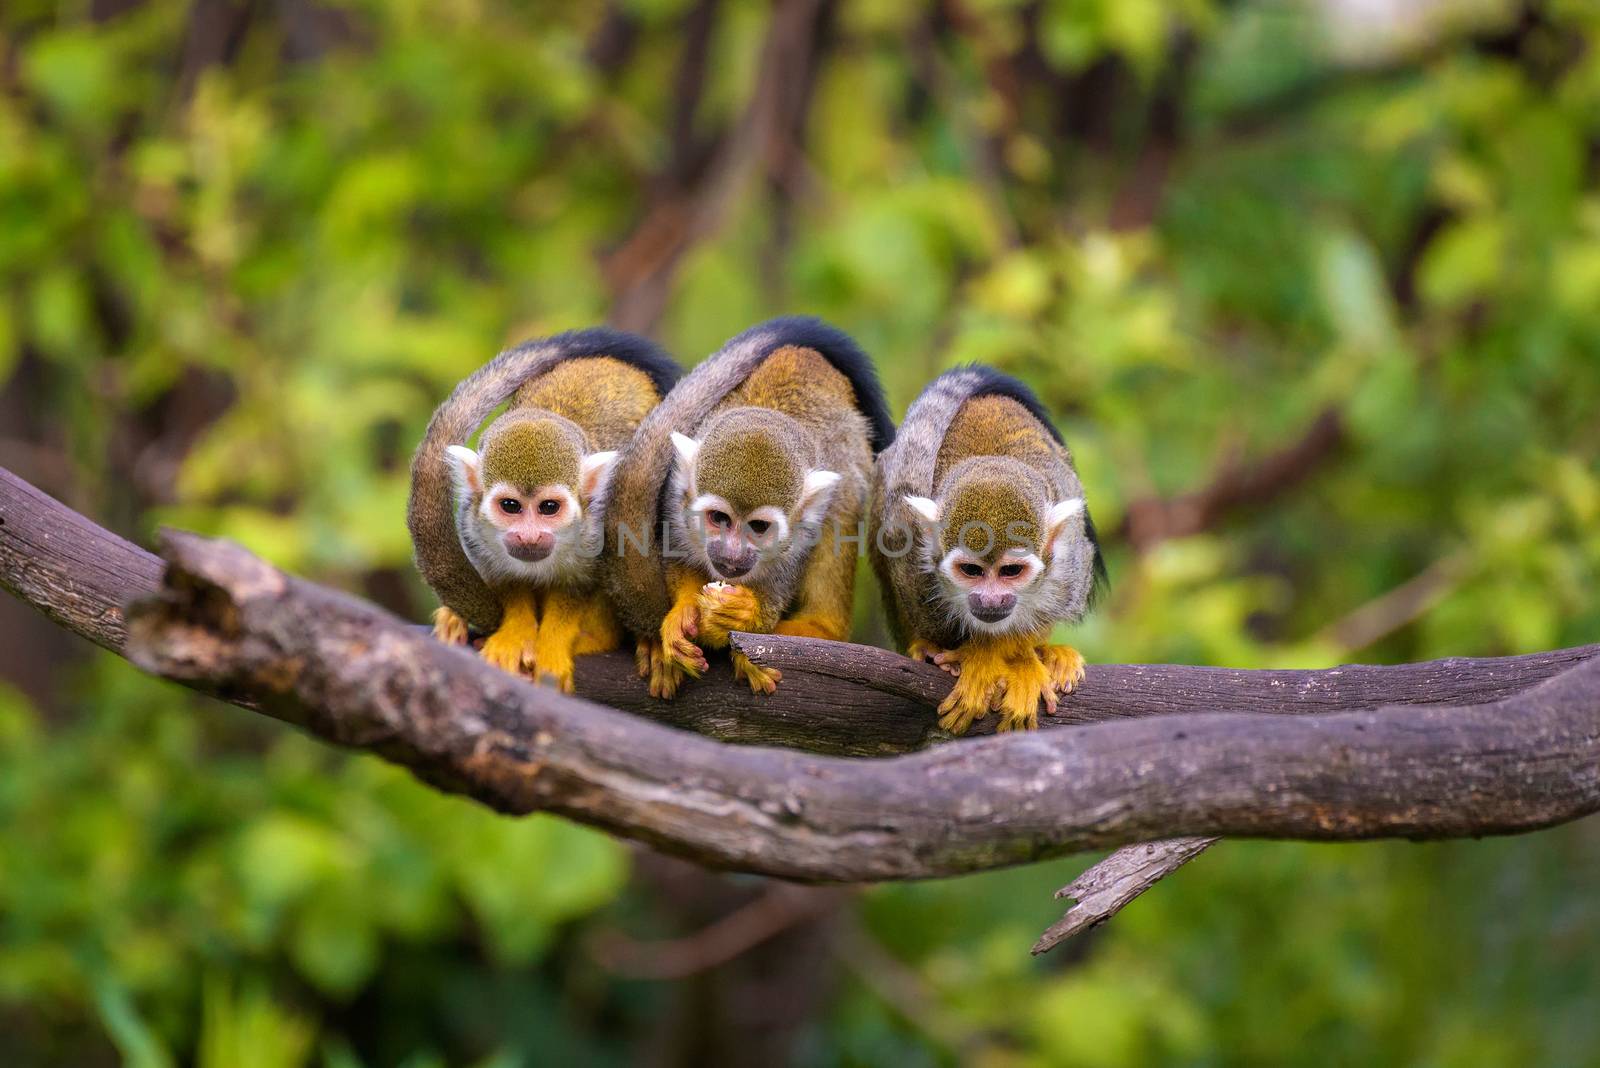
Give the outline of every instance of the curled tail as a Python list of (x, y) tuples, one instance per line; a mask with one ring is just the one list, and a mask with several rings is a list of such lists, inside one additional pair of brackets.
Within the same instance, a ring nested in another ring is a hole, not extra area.
[(530, 341), (502, 352), (458, 384), (448, 399), (436, 409), (413, 459), (407, 517), (417, 567), (440, 601), (465, 619), (475, 629), (490, 633), (499, 625), (501, 600), (490, 590), (466, 556), (457, 530), (456, 501), (445, 450), (451, 445), (465, 444), (487, 417), (523, 385), (566, 360), (583, 357), (608, 356), (641, 369), (664, 397), (681, 373), (673, 358), (642, 337), (607, 328), (590, 328)]
[(873, 450), (877, 453), (890, 445), (896, 432), (872, 362), (848, 335), (816, 318), (795, 316), (773, 319), (742, 332), (692, 370), (644, 420), (614, 467), (607, 491), (606, 518), (607, 590), (623, 622), (635, 635), (653, 635), (670, 606), (661, 550), (663, 503), (674, 461), (671, 432), (692, 432), (775, 351), (788, 346), (815, 350), (846, 377), (853, 389), (858, 408), (868, 419)]

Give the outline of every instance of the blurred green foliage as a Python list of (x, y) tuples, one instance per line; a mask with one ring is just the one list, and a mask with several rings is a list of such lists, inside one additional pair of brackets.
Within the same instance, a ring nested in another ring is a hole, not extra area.
[[(1135, 503), (1204, 487), (1234, 459), (1282, 450), (1325, 410), (1338, 412), (1345, 440), (1267, 498), (1181, 538), (1109, 538), (1114, 596), (1074, 638), (1093, 659), (1299, 666), (1534, 650), (1600, 638), (1600, 9), (1591, 2), (1418, 4), (1412, 42), (1361, 44), (1332, 1), (979, 0), (936, 7), (843, 0), (826, 5), (796, 164), (758, 160), (728, 187), (717, 223), (669, 264), (657, 335), (688, 362), (768, 313), (812, 311), (845, 326), (877, 357), (899, 408), (935, 370), (964, 359), (990, 360), (1029, 379), (1062, 418), (1103, 531), (1118, 531)], [(640, 222), (706, 186), (703, 155), (722, 153), (767, 65), (765, 5), (631, 0), (608, 7), (477, 0), (257, 4), (11, 0), (0, 14), (0, 381), (24, 399), (0, 443), (61, 460), (54, 490), (134, 535), (168, 522), (234, 538), (288, 569), (375, 594), (421, 618), (402, 518), (408, 449), (449, 387), (506, 342), (605, 319), (622, 297), (616, 264)], [(237, 1065), (623, 1062), (637, 1055), (669, 1001), (596, 965), (586, 939), (652, 908), (619, 843), (549, 819), (508, 821), (239, 712), (206, 704), (103, 656), (57, 680), (57, 712), (0, 687), (0, 1033), (25, 1062)], [(859, 903), (862, 936), (888, 956), (842, 954), (842, 981), (793, 1048), (809, 1064), (849, 1064), (1600, 1063), (1600, 838), (1585, 824), (1522, 839), (1424, 846), (1227, 843), (1132, 907), (1073, 960), (1026, 956), (1078, 862), (870, 892)], [(712, 27), (698, 80), (685, 56), (707, 9)]]

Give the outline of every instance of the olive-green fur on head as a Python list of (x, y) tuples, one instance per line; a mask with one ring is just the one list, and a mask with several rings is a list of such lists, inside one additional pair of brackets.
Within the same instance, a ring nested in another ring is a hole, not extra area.
[(952, 467), (946, 480), (940, 512), (940, 551), (947, 554), (959, 546), (991, 563), (1013, 548), (1038, 554), (1042, 552), (1042, 525), (1047, 506), (1032, 480), (1037, 476), (1024, 465), (1007, 457), (976, 457)]
[(811, 450), (806, 433), (794, 419), (770, 409), (733, 408), (718, 414), (707, 426), (695, 462), (695, 488), (698, 493), (719, 495), (743, 515), (763, 506), (776, 506), (787, 513), (793, 511), (800, 501)]
[(485, 487), (506, 483), (525, 493), (531, 493), (540, 487), (557, 484), (575, 488), (580, 484), (580, 464), (586, 450), (583, 432), (571, 421), (547, 412), (511, 410), (499, 417), (485, 430), (480, 443), (482, 481)]

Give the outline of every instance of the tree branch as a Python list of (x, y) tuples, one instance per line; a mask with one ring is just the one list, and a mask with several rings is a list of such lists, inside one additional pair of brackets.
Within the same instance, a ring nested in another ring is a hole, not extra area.
[(1161, 879), (1184, 865), (1218, 841), (1217, 837), (1184, 837), (1123, 847), (1089, 869), (1055, 894), (1057, 899), (1070, 898), (1075, 902), (1062, 918), (1045, 930), (1030, 952), (1037, 955), (1047, 952), (1069, 938), (1104, 922)]
[[(1069, 728), (966, 741), (870, 762), (768, 748), (729, 746), (514, 679), (358, 599), (285, 575), (235, 546), (180, 533), (166, 536), (162, 563), (0, 470), (0, 583), (59, 622), (156, 673), (295, 724), (332, 743), (373, 751), (436, 785), (511, 813), (550, 811), (711, 865), (807, 881), (855, 882), (951, 875), (1176, 835), (1330, 839), (1458, 837), (1532, 830), (1600, 810), (1600, 646), (1518, 657), (1306, 672), (1257, 672), (1169, 666), (1099, 666), (1070, 704)], [(667, 722), (708, 725), (732, 737), (783, 738), (837, 750), (854, 716), (857, 751), (886, 752), (933, 738), (931, 705), (949, 684), (938, 671), (876, 649), (749, 634), (738, 639), (753, 657), (786, 670), (779, 701), (702, 679), (699, 709), (650, 701), (622, 658), (592, 658), (579, 674), (590, 695), (606, 691)], [(143, 596), (124, 623), (118, 601)]]

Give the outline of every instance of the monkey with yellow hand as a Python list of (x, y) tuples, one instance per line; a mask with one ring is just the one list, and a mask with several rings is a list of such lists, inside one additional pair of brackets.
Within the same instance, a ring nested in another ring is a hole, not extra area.
[[(440, 639), (465, 645), (472, 630), (485, 635), (481, 656), (497, 667), (572, 691), (574, 656), (617, 648), (622, 635), (599, 581), (607, 483), (617, 454), (682, 373), (674, 361), (648, 341), (620, 331), (600, 328), (570, 332), (507, 349), (466, 379), (436, 411), (413, 460), (408, 522), (419, 570), (441, 601), (433, 628)], [(488, 415), (509, 399), (510, 407), (484, 430), (476, 452), (466, 442)]]
[[(751, 328), (695, 368), (645, 420), (616, 463), (607, 516), (606, 586), (622, 621), (635, 636), (638, 668), (656, 697), (672, 698), (686, 676), (697, 676), (708, 667), (704, 650), (727, 647), (730, 632), (738, 630), (843, 640), (849, 633), (856, 566), (873, 457), (895, 434), (874, 370), (868, 358), (845, 334), (812, 318), (782, 318)], [(773, 693), (782, 676), (733, 653), (734, 672), (757, 693)]]
[(947, 372), (930, 384), (910, 407), (893, 445), (879, 457), (874, 477), (871, 551), (895, 636), (908, 655), (934, 662), (956, 676), (956, 685), (940, 707), (941, 726), (958, 735), (991, 710), (1000, 712), (1000, 730), (1035, 728), (1041, 703), (1048, 711), (1083, 678), (1084, 660), (1074, 648), (1049, 642), (1055, 624), (1081, 620), (1104, 573), (1095, 530), (1071, 456), (1035, 395), (1016, 379), (976, 365)]

